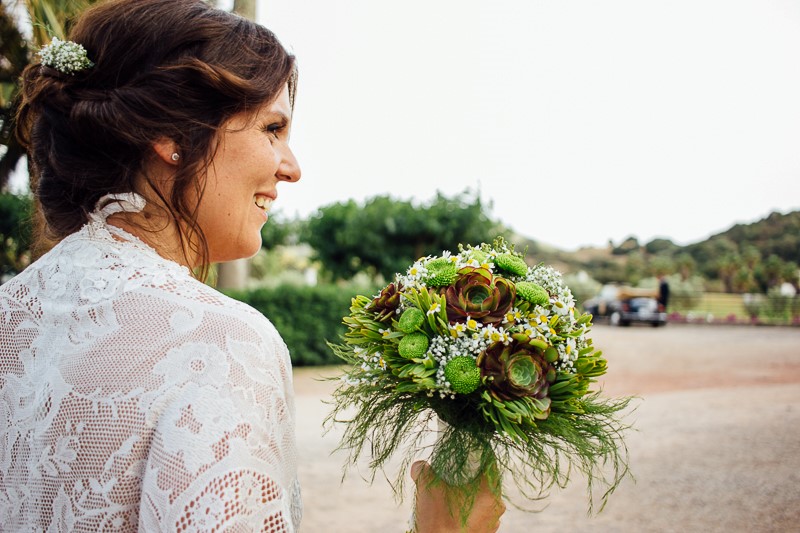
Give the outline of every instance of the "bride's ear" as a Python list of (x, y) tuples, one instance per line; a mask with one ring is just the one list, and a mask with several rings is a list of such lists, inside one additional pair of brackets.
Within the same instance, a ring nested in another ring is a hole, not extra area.
[(177, 144), (172, 140), (168, 138), (160, 138), (153, 143), (152, 147), (158, 159), (164, 163), (172, 166), (176, 166), (180, 160), (180, 155)]

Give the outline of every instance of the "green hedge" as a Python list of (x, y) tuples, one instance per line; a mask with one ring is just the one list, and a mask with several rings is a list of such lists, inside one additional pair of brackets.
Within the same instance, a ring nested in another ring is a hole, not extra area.
[(351, 300), (357, 293), (369, 294), (373, 292), (335, 285), (303, 286), (284, 285), (273, 288), (261, 288), (243, 292), (225, 291), (229, 296), (246, 303), (263, 313), (277, 328), (289, 348), (293, 365), (302, 366), (337, 364), (343, 362), (335, 356), (327, 345), (327, 341), (338, 342), (346, 330), (341, 320), (349, 311)]

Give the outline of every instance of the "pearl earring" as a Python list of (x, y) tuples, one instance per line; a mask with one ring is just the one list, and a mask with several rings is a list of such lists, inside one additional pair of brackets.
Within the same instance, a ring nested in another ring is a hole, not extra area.
[(177, 153), (173, 153), (171, 156), (171, 159), (174, 161), (178, 161), (180, 157), (181, 156)]

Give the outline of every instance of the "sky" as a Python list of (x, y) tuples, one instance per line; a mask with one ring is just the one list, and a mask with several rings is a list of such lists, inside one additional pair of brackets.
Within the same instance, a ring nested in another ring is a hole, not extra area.
[(259, 0), (258, 17), (297, 56), (300, 77), (291, 143), (304, 171), (300, 183), (282, 186), (276, 206), (279, 215), (304, 217), (331, 203), (384, 195), (424, 203), (440, 192), (450, 197), (470, 188), (491, 206), (490, 215), (524, 236), (565, 249), (618, 243), (633, 234), (643, 244), (658, 236), (684, 244), (700, 241), (737, 223), (755, 222), (774, 211), (785, 213), (800, 208), (800, 2), (787, 0), (545, 0), (406, 0), (394, 3), (371, 0)]
[[(360, 203), (379, 194), (425, 204), (439, 192), (451, 198), (469, 189), (491, 206), (489, 214), (523, 236), (567, 250), (617, 243), (633, 235), (642, 243), (664, 237), (682, 245), (698, 242), (737, 223), (755, 222), (775, 211), (786, 213), (800, 208), (800, 2), (792, 0), (418, 0), (391, 2), (369, 0), (257, 0), (258, 20), (271, 29), (297, 57), (300, 75), (291, 144), (304, 172), (301, 182), (280, 187), (274, 218), (307, 217), (324, 206), (353, 199)], [(232, 0), (219, 0), (220, 7), (230, 7)]]

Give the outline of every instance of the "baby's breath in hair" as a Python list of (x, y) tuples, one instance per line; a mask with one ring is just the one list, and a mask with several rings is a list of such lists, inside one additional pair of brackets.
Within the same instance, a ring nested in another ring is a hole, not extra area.
[(53, 37), (52, 42), (42, 48), (39, 52), (42, 64), (60, 71), (66, 74), (72, 74), (93, 67), (94, 63), (88, 59), (87, 53), (84, 47), (77, 43), (70, 41), (62, 41), (56, 37)]

